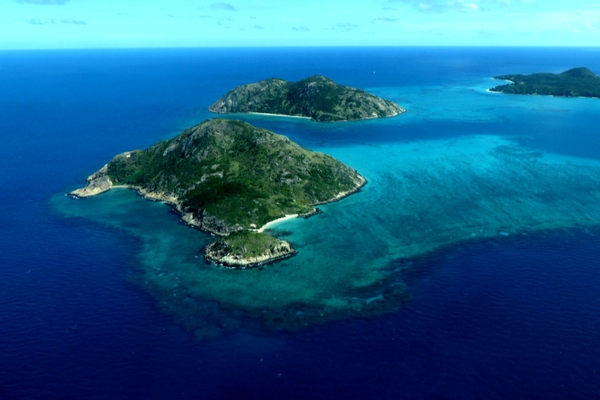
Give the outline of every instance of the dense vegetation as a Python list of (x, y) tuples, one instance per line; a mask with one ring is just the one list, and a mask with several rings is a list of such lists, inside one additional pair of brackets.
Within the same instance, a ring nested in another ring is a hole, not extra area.
[(296, 82), (291, 82), (274, 78), (236, 87), (214, 103), (208, 110), (218, 113), (243, 113), (254, 112), (309, 117), (316, 121), (325, 122), (357, 120), (382, 117), (394, 116), (405, 111), (392, 101), (385, 100), (361, 90), (336, 84), (333, 80), (318, 75)]
[(164, 198), (175, 198), (181, 212), (193, 214), (194, 218), (204, 223), (201, 226), (216, 233), (227, 233), (239, 230), (259, 227), (270, 221), (288, 214), (303, 214), (312, 210), (312, 205), (332, 199), (341, 192), (352, 190), (361, 185), (361, 179), (355, 171), (329, 156), (304, 149), (285, 137), (240, 121), (220, 119), (213, 119), (188, 129), (173, 139), (156, 144), (146, 150), (125, 153), (114, 158), (107, 166), (107, 174), (115, 185), (124, 184), (135, 186), (147, 192), (157, 193)]
[(495, 79), (507, 80), (512, 82), (511, 84), (501, 85), (489, 90), (509, 94), (525, 94), (548, 95), (567, 97), (600, 97), (600, 78), (587, 68), (574, 68), (559, 74), (543, 73), (539, 73), (528, 75), (521, 75), (521, 74), (497, 76)]

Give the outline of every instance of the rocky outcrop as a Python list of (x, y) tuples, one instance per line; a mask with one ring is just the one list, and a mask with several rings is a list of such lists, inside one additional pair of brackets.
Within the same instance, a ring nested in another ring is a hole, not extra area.
[(341, 85), (326, 77), (317, 75), (298, 82), (291, 82), (274, 78), (236, 87), (223, 96), (209, 107), (209, 111), (217, 113), (260, 113), (307, 117), (320, 122), (350, 121), (386, 117), (393, 117), (406, 111), (393, 102), (379, 97), (359, 89)]
[(102, 193), (110, 189), (113, 185), (113, 184), (110, 178), (107, 174), (108, 163), (99, 170), (87, 178), (87, 186), (83, 188), (78, 189), (71, 192), (68, 195), (77, 197), (82, 198), (94, 196), (98, 194)]
[(243, 252), (235, 252), (232, 245), (225, 240), (214, 242), (206, 246), (204, 254), (206, 259), (227, 267), (238, 269), (243, 269), (255, 267), (271, 262), (290, 257), (296, 254), (297, 252), (288, 241), (281, 240), (277, 240), (277, 243), (264, 250), (262, 254), (255, 256), (249, 256)]

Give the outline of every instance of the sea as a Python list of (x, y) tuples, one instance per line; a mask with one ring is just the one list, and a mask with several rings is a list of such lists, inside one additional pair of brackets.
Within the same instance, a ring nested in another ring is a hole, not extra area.
[[(0, 399), (484, 399), (600, 399), (600, 99), (505, 95), (486, 91), (502, 82), (491, 77), (511, 73), (560, 72), (583, 65), (600, 74), (600, 48), (371, 47), (317, 48), (208, 48), (0, 51), (0, 342)], [(203, 261), (200, 249), (215, 238), (180, 224), (167, 205), (147, 201), (128, 190), (114, 190), (94, 198), (77, 200), (64, 196), (117, 154), (172, 138), (187, 127), (215, 117), (239, 119), (287, 136), (306, 148), (330, 154), (360, 172), (369, 182), (361, 192), (322, 207), (320, 215), (278, 223), (269, 233), (290, 241), (299, 249), (298, 256), (253, 270), (225, 271)], [(285, 117), (210, 114), (206, 108), (234, 86), (273, 77), (294, 81), (318, 74), (397, 102), (408, 111), (394, 118), (330, 124)]]

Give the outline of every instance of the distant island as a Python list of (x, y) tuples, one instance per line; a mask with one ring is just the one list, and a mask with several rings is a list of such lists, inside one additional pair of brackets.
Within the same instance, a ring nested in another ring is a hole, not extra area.
[(352, 121), (385, 117), (393, 117), (406, 111), (393, 102), (376, 96), (362, 90), (340, 85), (330, 79), (320, 75), (316, 75), (297, 82), (289, 82), (282, 79), (273, 78), (236, 87), (219, 99), (209, 107), (209, 111), (222, 114), (231, 113), (259, 113), (290, 116), (306, 117), (321, 122)]
[(356, 171), (327, 155), (304, 149), (286, 137), (241, 121), (222, 119), (212, 119), (185, 130), (175, 138), (155, 144), (146, 150), (136, 150), (119, 154), (87, 179), (87, 186), (73, 191), (69, 195), (79, 197), (91, 197), (117, 186), (133, 188), (145, 198), (169, 203), (181, 214), (183, 222), (223, 237), (205, 248), (206, 259), (236, 268), (246, 268), (291, 256), (296, 252), (289, 243), (262, 233), (265, 225), (272, 221), (292, 216), (309, 215), (316, 211), (312, 206), (338, 200), (358, 190), (367, 182)]
[(512, 83), (491, 88), (490, 91), (511, 94), (546, 95), (565, 97), (591, 97), (600, 98), (600, 77), (586, 67), (574, 68), (559, 74), (545, 73), (537, 73), (529, 75), (524, 75), (520, 74), (496, 76), (495, 79), (511, 81)]

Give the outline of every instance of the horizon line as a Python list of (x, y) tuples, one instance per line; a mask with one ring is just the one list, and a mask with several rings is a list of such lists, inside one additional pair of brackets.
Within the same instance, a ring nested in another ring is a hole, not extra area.
[(311, 48), (315, 49), (340, 48), (543, 48), (547, 49), (554, 48), (558, 49), (563, 48), (598, 49), (600, 50), (600, 46), (594, 45), (490, 45), (321, 45), (317, 46), (307, 45), (277, 46), (263, 46), (258, 46), (131, 46), (109, 47), (62, 47), (48, 48), (44, 47), (34, 48), (0, 48), (1, 52), (10, 51), (51, 51), (96, 50), (167, 50), (190, 49), (307, 49)]

